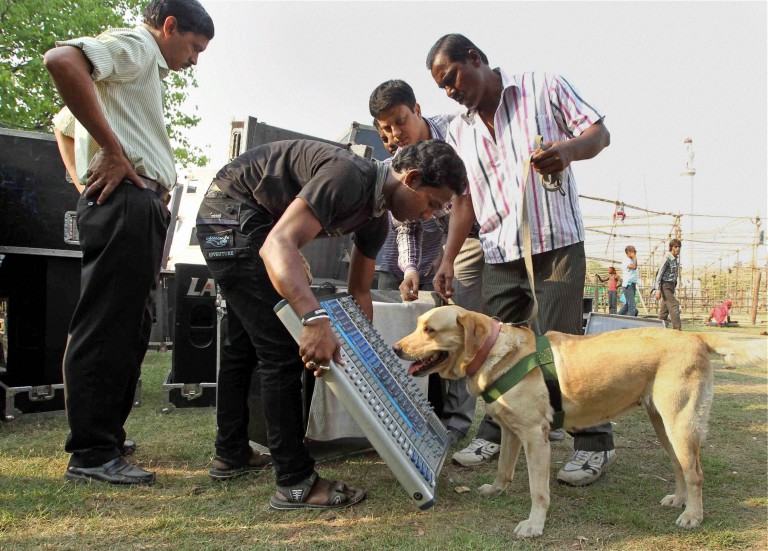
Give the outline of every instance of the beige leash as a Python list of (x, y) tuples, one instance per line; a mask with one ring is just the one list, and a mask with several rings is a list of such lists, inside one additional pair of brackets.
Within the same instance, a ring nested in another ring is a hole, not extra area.
[[(543, 188), (549, 192), (558, 192), (565, 197), (565, 192), (562, 188), (563, 173), (556, 173), (540, 176), (536, 172), (531, 170), (531, 154), (525, 159), (523, 170), (525, 184), (523, 192), (521, 229), (523, 244), (523, 252), (527, 276), (533, 299), (532, 308), (527, 320), (516, 325), (524, 325), (533, 326), (538, 313), (538, 303), (535, 290), (535, 276), (533, 271), (531, 234), (527, 200), (529, 194), (528, 187), (529, 173), (533, 173), (533, 181), (539, 180)], [(534, 138), (535, 150), (546, 149), (542, 136), (538, 135)]]

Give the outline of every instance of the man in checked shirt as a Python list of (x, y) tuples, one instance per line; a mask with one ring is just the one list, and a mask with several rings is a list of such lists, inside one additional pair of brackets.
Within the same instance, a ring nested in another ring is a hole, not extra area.
[[(448, 211), (435, 212), (433, 220), (402, 223), (391, 218), (392, 226), (383, 250), (382, 266), (387, 266), (389, 272), (380, 273), (380, 290), (383, 275), (385, 283), (398, 285), (403, 301), (412, 301), (418, 299), (418, 290), (432, 290), (431, 276), (440, 262), (443, 238), (448, 229)], [(369, 110), (385, 144), (395, 146), (394, 155), (403, 147), (429, 139), (444, 140), (450, 123), (456, 115), (423, 116), (411, 86), (402, 80), (388, 80), (376, 87), (369, 98)], [(454, 266), (456, 287), (453, 297), (454, 303), (469, 310), (481, 311), (480, 298), (483, 263), (483, 254), (477, 234), (479, 228), (475, 224), (462, 245)], [(447, 381), (441, 416), (454, 444), (466, 436), (472, 424), (476, 407), (476, 399), (467, 391), (465, 379)], [(423, 280), (429, 278), (428, 285)]]
[[(506, 322), (524, 322), (530, 315), (533, 299), (523, 256), (525, 247), (531, 247), (536, 296), (539, 307), (538, 328), (541, 333), (552, 330), (573, 334), (582, 333), (582, 301), (586, 267), (584, 248), (584, 228), (578, 204), (578, 192), (570, 166), (573, 161), (594, 158), (611, 140), (600, 113), (562, 76), (546, 73), (510, 74), (499, 68), (492, 69), (485, 54), (463, 35), (449, 34), (439, 39), (430, 50), (426, 64), (437, 84), (449, 97), (467, 108), (467, 113), (453, 119), (446, 140), (455, 147), (465, 164), (469, 182), (466, 194), (453, 200), (451, 221), (443, 261), (435, 277), (435, 290), (446, 297), (452, 296), (453, 260), (476, 217), (485, 258), (482, 297), (488, 314)], [(611, 426), (609, 422), (574, 433), (574, 452), (556, 478), (562, 483), (580, 487), (595, 482), (615, 458)], [(486, 415), (473, 442), (453, 458), (464, 465), (480, 464), (499, 452), (500, 430)], [(532, 168), (541, 174), (562, 173), (562, 193), (546, 191), (524, 168), (529, 157)], [(526, 194), (531, 243), (523, 243), (521, 228), (523, 189)], [(546, 150), (537, 149), (533, 141), (540, 134)]]

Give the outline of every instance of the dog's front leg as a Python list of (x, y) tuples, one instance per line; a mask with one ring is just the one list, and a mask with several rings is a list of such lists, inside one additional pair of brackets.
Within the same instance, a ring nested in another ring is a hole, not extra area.
[(528, 519), (519, 523), (515, 529), (515, 534), (519, 537), (533, 537), (542, 535), (550, 500), (549, 491), (549, 476), (551, 456), (550, 444), (542, 435), (541, 430), (531, 430), (529, 434), (522, 435), (524, 444), (529, 477), (529, 482), (531, 498), (531, 509)]
[(498, 462), (496, 478), (492, 484), (484, 484), (479, 489), (480, 494), (488, 496), (497, 495), (504, 491), (513, 478), (516, 464), (519, 454), (521, 446), (521, 441), (515, 434), (502, 426), (501, 429), (501, 438), (500, 453)]

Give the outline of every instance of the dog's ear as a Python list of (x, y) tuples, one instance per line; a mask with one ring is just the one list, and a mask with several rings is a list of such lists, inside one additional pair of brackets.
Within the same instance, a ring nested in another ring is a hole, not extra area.
[(457, 317), (458, 324), (464, 328), (465, 338), (465, 356), (470, 359), (474, 357), (482, 346), (490, 333), (490, 326), (489, 319), (474, 312), (465, 312)]

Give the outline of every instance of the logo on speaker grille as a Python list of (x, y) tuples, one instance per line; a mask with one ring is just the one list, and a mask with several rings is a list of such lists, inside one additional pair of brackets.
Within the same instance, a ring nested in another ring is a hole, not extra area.
[(227, 235), (222, 236), (220, 235), (210, 235), (205, 237), (205, 244), (215, 248), (220, 248), (228, 246), (230, 242), (230, 237)]

